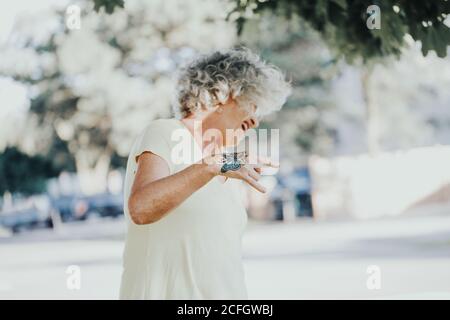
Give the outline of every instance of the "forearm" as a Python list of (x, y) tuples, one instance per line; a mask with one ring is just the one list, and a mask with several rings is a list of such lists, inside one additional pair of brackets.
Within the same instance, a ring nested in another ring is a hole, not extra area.
[(131, 194), (129, 198), (128, 205), (130, 215), (134, 222), (138, 224), (149, 224), (157, 221), (173, 209), (179, 205), (191, 195), (206, 184), (216, 175), (214, 167), (209, 166), (203, 163), (196, 163), (177, 173), (149, 183), (143, 186)]

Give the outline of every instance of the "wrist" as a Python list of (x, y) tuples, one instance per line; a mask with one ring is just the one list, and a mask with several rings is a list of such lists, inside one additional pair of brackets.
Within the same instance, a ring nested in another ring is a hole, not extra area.
[(205, 170), (213, 177), (219, 175), (220, 171), (220, 166), (216, 164), (206, 164), (205, 162)]
[(202, 160), (202, 161), (196, 163), (196, 165), (200, 167), (202, 172), (205, 172), (212, 178), (220, 174), (220, 167), (218, 164), (212, 163), (208, 163)]

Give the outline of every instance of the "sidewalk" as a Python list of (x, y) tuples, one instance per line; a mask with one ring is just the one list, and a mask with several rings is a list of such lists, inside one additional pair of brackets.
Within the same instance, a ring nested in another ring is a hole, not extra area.
[[(396, 298), (439, 298), (450, 299), (450, 215), (435, 215), (353, 222), (315, 222), (307, 220), (290, 224), (274, 223), (264, 224), (250, 223), (243, 240), (246, 277), (250, 298), (261, 299), (336, 299), (355, 298), (359, 299)], [(0, 299), (10, 298), (107, 299), (117, 299), (119, 289), (123, 243), (124, 222), (120, 219), (95, 221), (91, 223), (70, 225), (62, 233), (53, 233), (45, 230), (11, 239), (0, 239)], [(81, 290), (68, 290), (66, 286), (67, 277), (66, 270), (69, 265), (78, 265), (81, 269)], [(381, 273), (381, 290), (368, 290), (366, 284), (369, 275), (366, 268), (371, 265), (379, 266)]]

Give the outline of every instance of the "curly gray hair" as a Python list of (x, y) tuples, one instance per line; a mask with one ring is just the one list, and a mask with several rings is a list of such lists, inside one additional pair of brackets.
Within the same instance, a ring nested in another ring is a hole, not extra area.
[(275, 66), (264, 62), (260, 57), (244, 47), (223, 51), (217, 51), (207, 55), (203, 55), (193, 61), (181, 70), (178, 80), (176, 101), (173, 105), (174, 112), (177, 117), (182, 118), (201, 110), (213, 107), (219, 103), (225, 103), (231, 96), (241, 107), (248, 108), (253, 104), (257, 106), (256, 116), (263, 116), (281, 109), (291, 91), (290, 83), (286, 81), (283, 73)]

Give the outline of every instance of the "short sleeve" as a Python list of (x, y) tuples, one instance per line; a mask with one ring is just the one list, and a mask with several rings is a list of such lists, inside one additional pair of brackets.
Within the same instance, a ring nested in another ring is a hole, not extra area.
[(150, 124), (139, 137), (136, 142), (133, 152), (133, 156), (135, 161), (142, 153), (146, 152), (150, 152), (157, 155), (167, 162), (171, 173), (173, 172), (173, 168), (170, 155), (171, 155), (170, 147), (166, 137), (164, 135), (164, 130), (157, 124)]

